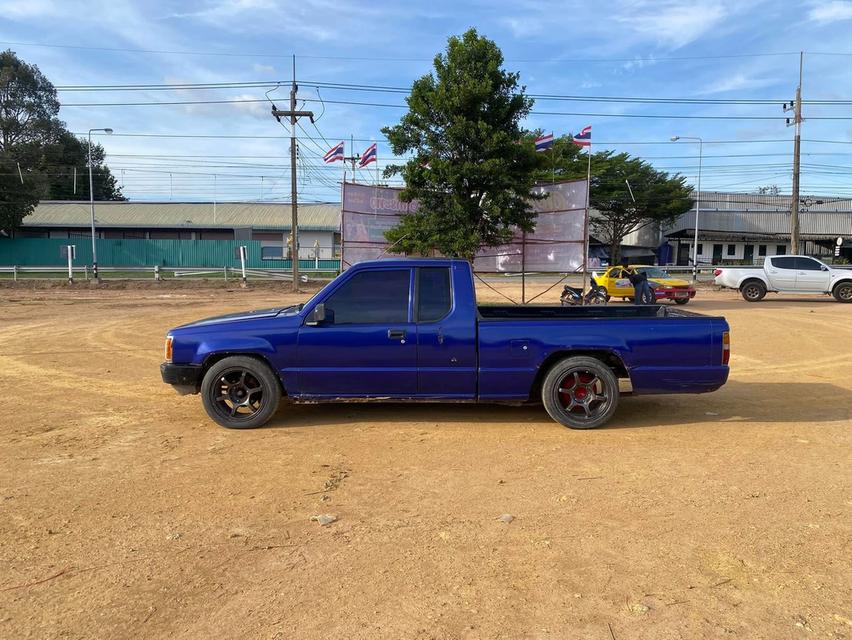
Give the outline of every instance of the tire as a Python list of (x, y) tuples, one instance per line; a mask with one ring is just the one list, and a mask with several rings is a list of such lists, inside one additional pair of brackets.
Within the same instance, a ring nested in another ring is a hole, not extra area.
[(683, 305), (687, 304), (690, 300), (689, 298), (676, 298), (675, 297), (674, 302), (679, 305)]
[(223, 427), (234, 429), (245, 429), (258, 427), (268, 422), (277, 410), (281, 396), (281, 387), (278, 378), (265, 362), (248, 356), (231, 356), (223, 359), (211, 366), (204, 376), (201, 387), (202, 402), (209, 417)]
[(596, 358), (583, 356), (576, 356), (563, 359), (554, 364), (548, 372), (543, 381), (541, 394), (543, 404), (550, 417), (560, 424), (575, 429), (591, 429), (602, 425), (610, 419), (617, 409), (619, 398), (618, 380), (612, 370), (605, 364)]
[(760, 280), (751, 280), (745, 282), (740, 289), (742, 297), (748, 302), (758, 302), (764, 298), (767, 292), (765, 285)]
[(839, 302), (844, 303), (848, 303), (852, 302), (852, 282), (846, 281), (837, 284), (834, 288), (832, 293), (835, 299)]

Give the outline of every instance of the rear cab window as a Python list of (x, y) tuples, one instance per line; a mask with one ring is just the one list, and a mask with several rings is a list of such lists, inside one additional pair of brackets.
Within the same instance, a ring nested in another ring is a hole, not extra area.
[(771, 258), (772, 265), (777, 268), (784, 269), (788, 269), (792, 270), (797, 268), (796, 261), (796, 257), (786, 256), (781, 257), (775, 257)]
[(450, 269), (443, 267), (424, 267), (418, 269), (417, 300), (417, 322), (435, 322), (442, 319), (450, 312), (452, 305), (452, 296), (450, 274)]

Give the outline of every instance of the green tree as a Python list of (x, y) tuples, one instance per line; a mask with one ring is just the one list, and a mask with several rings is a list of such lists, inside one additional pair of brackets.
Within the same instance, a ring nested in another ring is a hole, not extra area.
[[(694, 202), (684, 177), (657, 170), (649, 163), (624, 153), (602, 151), (592, 154), (591, 173), (590, 207), (596, 211), (590, 221), (591, 233), (603, 242), (610, 245), (610, 261), (615, 264), (621, 257), (621, 244), (626, 236), (650, 224), (668, 225), (691, 208)], [(546, 162), (547, 166), (538, 172), (538, 178), (543, 181), (566, 179), (583, 179), (587, 178), (588, 156), (566, 136), (555, 141)]]
[[(36, 66), (28, 64), (11, 51), (0, 52), (0, 230), (8, 233), (20, 225), (24, 217), (30, 214), (41, 198), (68, 199), (89, 199), (86, 157), (86, 144), (68, 131), (58, 117), (60, 105), (55, 88)], [(99, 145), (93, 148), (95, 197), (99, 199), (124, 199), (109, 169), (103, 162), (104, 151)], [(78, 194), (73, 194), (73, 166), (78, 167)]]
[[(57, 200), (89, 200), (88, 163), (88, 139), (80, 138), (67, 131), (62, 131), (56, 144), (45, 149), (42, 165), (46, 184), (44, 199)], [(126, 200), (116, 179), (105, 162), (105, 151), (99, 143), (93, 143), (92, 148), (93, 179), (94, 199), (99, 201), (114, 200)], [(75, 168), (77, 177), (76, 182), (76, 194), (74, 188), (74, 172)]]
[(535, 216), (529, 203), (538, 197), (532, 193), (536, 171), (542, 164), (531, 142), (518, 143), (527, 137), (519, 122), (529, 114), (533, 102), (518, 84), (519, 75), (503, 70), (503, 55), (494, 42), (478, 35), (475, 29), (470, 29), (461, 37), (449, 37), (447, 51), (434, 57), (434, 71), (416, 80), (407, 99), (409, 110), (397, 125), (382, 129), (395, 155), (413, 154), (408, 163), (386, 167), (385, 176), (401, 174), (406, 184), (401, 196), (404, 201), (419, 200), (418, 212), (403, 216), (399, 225), (385, 234), (398, 251), (425, 254), (435, 249), (444, 254), (472, 259), (478, 248), (506, 243), (517, 228), (530, 232), (534, 230)]

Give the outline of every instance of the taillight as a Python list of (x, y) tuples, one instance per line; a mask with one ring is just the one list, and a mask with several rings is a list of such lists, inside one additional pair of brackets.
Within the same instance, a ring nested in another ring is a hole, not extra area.
[(720, 276), (723, 270), (721, 269), (715, 269), (713, 273), (714, 273), (714, 276)]
[(724, 331), (722, 337), (722, 365), (729, 365), (730, 353), (730, 334), (728, 331)]
[(173, 357), (173, 336), (167, 336), (166, 339), (164, 352), (166, 362), (171, 362)]

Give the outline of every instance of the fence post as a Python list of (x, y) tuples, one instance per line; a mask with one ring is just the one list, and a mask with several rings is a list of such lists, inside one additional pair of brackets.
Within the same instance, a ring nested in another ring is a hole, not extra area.
[(89, 265), (84, 265), (84, 269), (85, 279), (87, 282), (89, 281), (88, 266)]
[(159, 265), (155, 265), (154, 268), (154, 277), (155, 281), (159, 282), (161, 280), (160, 269)]
[(228, 279), (228, 269), (227, 265), (224, 265), (223, 268), (225, 282), (227, 283)]
[(239, 253), (241, 265), (242, 287), (245, 288), (246, 286), (246, 264), (245, 266), (247, 247), (245, 246), (239, 246)]
[(67, 257), (68, 279), (68, 284), (73, 284), (73, 265), (74, 245), (67, 245), (66, 248)]
[(18, 269), (17, 265), (13, 265), (13, 281), (17, 281), (17, 277)]

